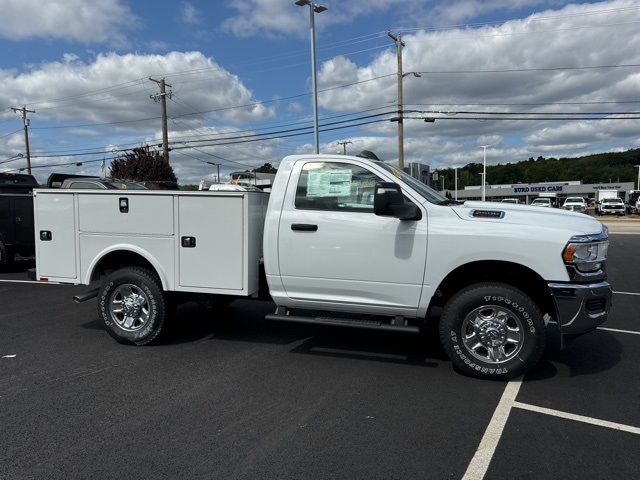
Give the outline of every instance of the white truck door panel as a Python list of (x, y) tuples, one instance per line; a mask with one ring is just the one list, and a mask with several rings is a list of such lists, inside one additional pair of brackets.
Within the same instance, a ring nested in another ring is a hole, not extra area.
[[(173, 235), (173, 196), (155, 195), (131, 194), (127, 190), (123, 190), (117, 194), (93, 194), (85, 193), (78, 195), (79, 203), (79, 228), (81, 232), (122, 234)], [(128, 212), (120, 212), (120, 198), (126, 199)]]
[[(423, 283), (427, 248), (427, 228), (426, 217), (419, 221), (401, 221), (395, 218), (377, 216), (363, 204), (373, 200), (368, 196), (379, 178), (370, 177), (365, 184), (374, 183), (363, 193), (362, 184), (355, 186), (360, 170), (354, 173), (351, 190), (362, 190), (356, 195), (351, 197), (354, 209), (361, 208), (365, 211), (340, 211), (322, 209), (324, 204), (336, 209), (332, 204), (335, 197), (320, 199), (319, 205), (306, 205), (301, 200), (296, 208), (295, 198), (297, 190), (299, 199), (305, 195), (306, 186), (301, 190), (297, 180), (303, 166), (297, 166), (289, 185), (282, 212), (279, 229), (279, 265), (283, 285), (289, 298), (301, 300), (364, 304), (393, 307), (417, 308)], [(309, 179), (309, 191), (313, 188), (317, 192), (323, 188), (317, 184), (327, 179)], [(338, 207), (350, 204), (340, 196)]]
[[(215, 197), (183, 196), (178, 198), (179, 204), (179, 236), (178, 240), (179, 254), (179, 285), (183, 287), (193, 287), (238, 290), (243, 289), (244, 227), (244, 200), (243, 196)], [(195, 238), (195, 247), (185, 247), (182, 243), (183, 237)]]
[[(74, 202), (74, 196), (70, 194), (38, 194), (35, 198), (35, 211), (37, 219), (36, 243), (37, 247), (36, 252), (37, 271), (39, 277), (77, 279), (76, 250), (76, 236)], [(42, 240), (39, 235), (42, 231), (51, 233), (50, 240)]]

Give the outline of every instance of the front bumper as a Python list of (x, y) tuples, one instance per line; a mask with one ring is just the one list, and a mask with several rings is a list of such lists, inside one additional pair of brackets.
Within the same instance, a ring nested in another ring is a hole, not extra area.
[(548, 283), (549, 288), (555, 303), (559, 330), (562, 335), (578, 335), (591, 331), (607, 320), (611, 304), (612, 292), (610, 285), (606, 280), (589, 284), (569, 283)]
[(575, 212), (584, 213), (586, 212), (586, 208), (585, 207), (575, 206), (568, 206), (562, 208), (568, 211), (572, 211)]

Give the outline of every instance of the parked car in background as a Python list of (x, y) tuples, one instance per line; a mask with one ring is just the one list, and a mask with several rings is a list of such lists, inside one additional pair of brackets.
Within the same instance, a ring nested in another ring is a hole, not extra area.
[(598, 203), (596, 210), (597, 215), (605, 215), (609, 214), (623, 216), (626, 214), (626, 208), (624, 202), (619, 198), (605, 198)]
[(519, 199), (515, 198), (506, 198), (501, 200), (501, 203), (505, 203), (518, 204), (520, 203)]
[(545, 207), (549, 207), (549, 208), (553, 207), (553, 203), (551, 198), (543, 197), (538, 197), (533, 200), (530, 205), (533, 206)]
[(580, 212), (582, 213), (586, 212), (587, 207), (587, 203), (585, 202), (584, 198), (580, 197), (567, 197), (563, 203), (562, 208), (566, 210)]
[(637, 206), (638, 202), (640, 199), (640, 190), (631, 190), (627, 192), (626, 201), (627, 213), (631, 214), (635, 213), (639, 213)]
[(106, 190), (104, 189), (137, 190), (143, 190), (147, 189), (145, 186), (139, 183), (122, 180), (110, 179), (104, 179), (89, 177), (84, 178), (80, 177), (81, 178), (68, 178), (63, 181), (60, 188), (65, 189), (99, 189)]
[(33, 197), (32, 190), (39, 185), (33, 175), (0, 173), (0, 269), (5, 268), (12, 263), (15, 255), (25, 256), (32, 256), (35, 250), (34, 239)]

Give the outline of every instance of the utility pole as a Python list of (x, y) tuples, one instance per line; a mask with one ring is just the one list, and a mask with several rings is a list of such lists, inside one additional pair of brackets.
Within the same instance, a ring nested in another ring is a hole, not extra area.
[(345, 141), (343, 142), (337, 142), (338, 144), (343, 146), (343, 155), (346, 155), (346, 146), (347, 144), (351, 144), (354, 142), (350, 141)]
[(30, 149), (29, 144), (28, 129), (30, 122), (27, 117), (27, 113), (36, 113), (35, 111), (26, 109), (26, 106), (22, 105), (24, 106), (20, 108), (14, 107), (10, 107), (15, 113), (20, 113), (22, 118), (24, 127), (25, 145), (27, 164), (27, 170), (30, 175), (32, 172), (31, 168)]
[(445, 192), (444, 183), (445, 179), (444, 175), (441, 176), (442, 184), (442, 188), (443, 196)]
[(168, 131), (167, 120), (167, 116), (166, 97), (172, 98), (172, 92), (170, 91), (167, 93), (165, 89), (168, 85), (171, 89), (171, 85), (165, 83), (165, 78), (158, 80), (149, 77), (149, 80), (158, 84), (160, 89), (159, 93), (150, 95), (150, 98), (157, 102), (161, 103), (162, 124), (163, 140), (163, 156), (166, 162), (169, 163)]
[(404, 171), (403, 125), (403, 76), (402, 53), (402, 49), (405, 45), (400, 34), (395, 35), (388, 31), (388, 36), (395, 42), (397, 55), (397, 85), (398, 133), (398, 166), (400, 170)]

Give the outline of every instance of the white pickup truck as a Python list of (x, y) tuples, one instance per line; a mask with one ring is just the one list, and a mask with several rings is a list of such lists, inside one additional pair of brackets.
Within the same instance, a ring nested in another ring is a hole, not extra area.
[(98, 296), (98, 314), (109, 332), (121, 342), (144, 346), (158, 337), (178, 291), (216, 299), (243, 297), (272, 298), (276, 309), (267, 319), (418, 332), (434, 317), (442, 345), (456, 368), (467, 375), (506, 379), (525, 373), (538, 362), (549, 338), (566, 339), (592, 330), (607, 319), (612, 294), (604, 272), (608, 246), (607, 230), (594, 218), (571, 212), (500, 203), (452, 202), (389, 164), (357, 157), (326, 155), (298, 155), (283, 159), (270, 194), (258, 192), (215, 192), (35, 190), (36, 274), (37, 280), (88, 285), (99, 281), (100, 287), (76, 298), (77, 302)]

